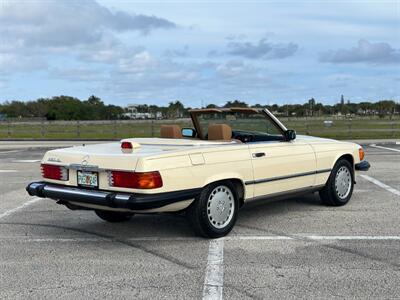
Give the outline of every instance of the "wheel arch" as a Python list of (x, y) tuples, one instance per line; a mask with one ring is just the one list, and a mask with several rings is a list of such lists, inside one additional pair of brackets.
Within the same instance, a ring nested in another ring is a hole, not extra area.
[(239, 200), (239, 208), (243, 206), (245, 197), (246, 190), (245, 189), (245, 185), (243, 180), (237, 177), (228, 177), (226, 178), (222, 178), (214, 180), (210, 180), (204, 185), (206, 186), (210, 184), (212, 184), (220, 182), (227, 182), (227, 181), (231, 183), (235, 186), (238, 196)]
[(338, 160), (342, 159), (346, 159), (345, 160), (349, 161), (349, 163), (353, 166), (354, 166), (354, 162), (355, 163), (353, 155), (349, 153), (345, 153), (347, 154), (344, 154), (340, 156), (336, 159), (335, 164)]
[(339, 155), (336, 159), (332, 167), (333, 170), (333, 168), (339, 160), (343, 159), (348, 161), (351, 164), (352, 168), (352, 177), (354, 184), (355, 182), (355, 173), (354, 169), (355, 163), (354, 156), (350, 153), (344, 153), (346, 154)]

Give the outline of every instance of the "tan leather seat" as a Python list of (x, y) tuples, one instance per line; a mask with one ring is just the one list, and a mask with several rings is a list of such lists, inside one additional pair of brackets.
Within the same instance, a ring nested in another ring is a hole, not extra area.
[(162, 138), (181, 139), (182, 137), (181, 127), (178, 125), (162, 125), (160, 129), (160, 137)]
[(231, 141), (232, 135), (232, 130), (230, 126), (226, 124), (210, 124), (208, 127), (208, 140), (216, 140), (227, 141)]

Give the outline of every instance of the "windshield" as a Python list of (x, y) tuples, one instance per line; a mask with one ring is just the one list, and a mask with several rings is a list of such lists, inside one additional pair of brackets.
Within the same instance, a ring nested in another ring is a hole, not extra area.
[(270, 137), (271, 140), (282, 139), (282, 134), (275, 124), (261, 112), (249, 112), (223, 111), (221, 112), (201, 112), (196, 114), (201, 128), (202, 136), (207, 140), (208, 132), (208, 126), (211, 124), (228, 124), (232, 129), (232, 138), (242, 139), (240, 137), (245, 134), (254, 136), (254, 140), (267, 140), (266, 137)]

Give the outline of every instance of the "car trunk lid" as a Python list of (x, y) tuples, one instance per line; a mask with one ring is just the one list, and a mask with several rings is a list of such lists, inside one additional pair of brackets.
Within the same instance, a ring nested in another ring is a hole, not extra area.
[[(135, 170), (137, 163), (140, 158), (167, 153), (172, 151), (177, 152), (200, 147), (218, 144), (227, 144), (223, 142), (204, 141), (200, 140), (178, 139), (143, 138), (141, 139), (125, 139), (120, 142), (86, 145), (72, 147), (48, 151), (42, 161), (44, 163), (53, 163), (58, 165), (71, 166), (78, 168), (81, 166), (86, 166), (86, 168), (93, 166), (104, 169), (131, 170)], [(128, 142), (132, 144), (132, 149), (121, 149), (121, 142)]]

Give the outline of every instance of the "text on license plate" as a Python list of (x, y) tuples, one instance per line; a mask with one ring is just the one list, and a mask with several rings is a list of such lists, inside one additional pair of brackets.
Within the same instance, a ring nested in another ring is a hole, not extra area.
[(77, 171), (77, 181), (78, 185), (81, 185), (91, 187), (97, 187), (98, 185), (98, 173), (94, 172)]

